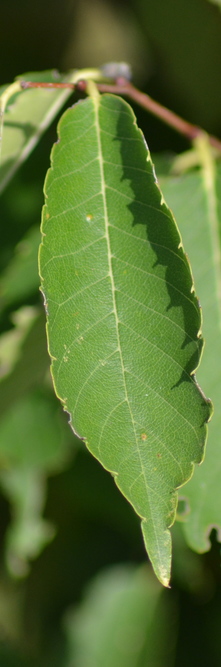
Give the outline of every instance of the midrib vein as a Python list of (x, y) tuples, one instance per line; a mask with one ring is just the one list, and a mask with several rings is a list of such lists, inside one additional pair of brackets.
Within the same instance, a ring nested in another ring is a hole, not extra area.
[(107, 243), (108, 263), (113, 303), (113, 309), (115, 318), (117, 339), (120, 360), (123, 380), (124, 391), (130, 414), (134, 432), (137, 446), (138, 445), (136, 436), (134, 420), (129, 400), (126, 383), (124, 365), (122, 352), (119, 331), (119, 321), (115, 293), (115, 286), (113, 272), (112, 268), (110, 239), (109, 234), (109, 225), (106, 195), (105, 179), (104, 174), (104, 163), (102, 151), (101, 138), (99, 119), (99, 112), (100, 96), (95, 98), (94, 97), (95, 117), (95, 121), (97, 134), (98, 146), (98, 157), (100, 166), (101, 182), (101, 189), (103, 200), (104, 210), (105, 232)]
[[(113, 309), (115, 317), (117, 337), (118, 347), (122, 373), (125, 396), (127, 402), (133, 428), (139, 460), (148, 499), (149, 497), (148, 489), (145, 472), (137, 439), (134, 420), (127, 391), (123, 358), (121, 347), (119, 331), (119, 321), (117, 311), (117, 307), (115, 295), (115, 286), (111, 258), (111, 250), (108, 226), (109, 226), (107, 206), (104, 170), (104, 163), (102, 151), (100, 127), (99, 122), (99, 112), (100, 96), (93, 99), (95, 111), (95, 122), (97, 134), (98, 146), (98, 157), (100, 166), (101, 182), (101, 190), (103, 198), (104, 208), (105, 232), (107, 241), (108, 259), (108, 263), (111, 282), (113, 305)], [(161, 553), (158, 539), (158, 535), (155, 526), (154, 520), (152, 514), (152, 508), (149, 500), (149, 509), (156, 541), (159, 561), (161, 562)], [(144, 521), (147, 518), (143, 516), (141, 517)]]

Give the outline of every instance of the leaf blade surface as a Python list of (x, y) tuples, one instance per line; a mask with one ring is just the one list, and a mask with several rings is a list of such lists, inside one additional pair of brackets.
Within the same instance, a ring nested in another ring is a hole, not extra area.
[(174, 521), (177, 499), (175, 489), (191, 476), (194, 462), (201, 461), (210, 408), (200, 392), (191, 375), (198, 365), (203, 342), (199, 334), (201, 318), (197, 300), (192, 290), (192, 277), (175, 222), (164, 202), (156, 182), (147, 148), (129, 105), (119, 98), (106, 94), (103, 98), (86, 100), (65, 113), (59, 125), (59, 141), (52, 151), (52, 167), (47, 176), (45, 189), (46, 199), (42, 224), (43, 240), (40, 253), (40, 270), (48, 317), (48, 337), (50, 354), (53, 360), (52, 373), (57, 394), (70, 414), (73, 428), (86, 442), (89, 449), (114, 476), (117, 485), (142, 519), (142, 529), (147, 550), (157, 575), (164, 585), (168, 585), (171, 556), (171, 540), (168, 528)]

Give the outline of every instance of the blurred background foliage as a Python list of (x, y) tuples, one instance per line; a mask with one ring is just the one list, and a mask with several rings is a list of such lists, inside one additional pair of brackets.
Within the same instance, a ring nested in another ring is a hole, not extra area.
[[(217, 543), (215, 531), (211, 534), (211, 551), (201, 557), (188, 549), (182, 535), (181, 524), (175, 524), (173, 531), (174, 555), (172, 590), (162, 590), (147, 563), (138, 520), (105, 471), (89, 455), (73, 435), (52, 390), (46, 349), (42, 300), (38, 290), (37, 264), (40, 212), (43, 201), (42, 189), (51, 146), (56, 137), (56, 123), (52, 124), (43, 139), (6, 189), (1, 199), (0, 302), (1, 335), (0, 340), (0, 487), (0, 666), (5, 667), (162, 667), (220, 666), (221, 658), (221, 586), (220, 547)], [(221, 15), (218, 0), (120, 0), (41, 0), (31, 3), (27, 0), (1, 0), (0, 40), (1, 84), (9, 83), (22, 72), (56, 68), (62, 71), (121, 60), (131, 63), (136, 85), (190, 121), (221, 138)], [(134, 108), (152, 153), (175, 154), (188, 148), (188, 142), (139, 108)]]

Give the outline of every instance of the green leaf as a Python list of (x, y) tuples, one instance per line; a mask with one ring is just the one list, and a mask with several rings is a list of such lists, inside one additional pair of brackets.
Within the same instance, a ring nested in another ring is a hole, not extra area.
[(37, 256), (40, 236), (39, 227), (32, 226), (28, 231), (15, 248), (14, 255), (5, 270), (1, 275), (0, 280), (0, 303), (1, 309), (10, 306), (17, 301), (25, 299), (34, 293), (39, 288), (39, 279), (37, 263)]
[(42, 225), (43, 241), (40, 254), (40, 270), (48, 318), (48, 336), (55, 389), (65, 408), (70, 414), (73, 428), (85, 441), (89, 449), (114, 476), (117, 485), (141, 518), (145, 544), (156, 573), (162, 583), (168, 585), (171, 560), (171, 537), (168, 529), (174, 521), (177, 501), (176, 489), (191, 476), (194, 462), (201, 462), (210, 407), (200, 392), (192, 375), (198, 364), (202, 347), (202, 340), (199, 334), (201, 319), (197, 300), (192, 290), (192, 277), (175, 222), (162, 197), (156, 182), (147, 148), (129, 105), (119, 98), (106, 95), (84, 101), (66, 112), (59, 125), (59, 141), (52, 151), (52, 168), (47, 176), (45, 189), (46, 199)]
[(211, 396), (214, 406), (214, 415), (209, 426), (208, 441), (205, 460), (202, 467), (196, 469), (194, 476), (183, 491), (182, 495), (186, 500), (188, 513), (183, 516), (186, 539), (192, 548), (200, 552), (207, 551), (210, 547), (209, 535), (213, 526), (218, 529), (218, 537), (221, 541), (221, 492), (220, 488), (221, 468), (221, 451), (220, 447), (221, 417), (220, 407), (221, 399), (221, 375), (219, 362), (221, 355), (221, 303), (220, 296), (221, 274), (221, 210), (220, 206), (221, 194), (221, 169), (220, 165), (213, 171), (210, 166), (210, 158), (208, 153), (207, 162), (207, 169), (203, 168), (199, 171), (177, 177), (164, 178), (160, 180), (164, 194), (168, 202), (172, 206), (178, 220), (184, 243), (193, 268), (195, 285), (202, 309), (203, 315), (203, 332), (205, 339), (205, 348), (201, 364), (197, 375), (199, 381), (205, 389), (207, 395)]
[[(10, 373), (6, 375), (6, 371), (10, 371), (10, 368), (3, 368), (5, 375), (2, 377), (0, 385), (0, 418), (5, 415), (6, 411), (11, 409), (13, 403), (37, 386), (42, 386), (48, 369), (48, 356), (46, 346), (45, 328), (43, 318), (43, 313), (39, 313), (36, 308), (36, 316), (31, 326), (31, 316), (29, 319), (27, 310), (26, 322), (24, 316), (22, 323), (24, 336), (17, 334), (17, 345), (15, 335), (8, 343), (13, 345), (13, 366)], [(7, 357), (6, 359), (6, 367), (7, 365)]]
[(82, 604), (78, 609), (70, 610), (66, 615), (64, 623), (68, 639), (69, 651), (68, 659), (65, 667), (94, 667), (146, 667), (165, 667), (173, 664), (174, 641), (170, 635), (172, 606), (166, 603), (165, 593), (153, 577), (152, 573), (146, 565), (140, 568), (122, 565), (100, 573), (89, 586)]
[(45, 480), (41, 474), (36, 470), (25, 465), (5, 470), (0, 472), (0, 478), (1, 486), (12, 507), (13, 518), (6, 533), (6, 540), (5, 551), (7, 566), (11, 574), (17, 577), (28, 575), (29, 565), (28, 561), (38, 556), (47, 543), (54, 537), (55, 532), (53, 526), (41, 516), (44, 508), (46, 493), (46, 485)]
[(27, 574), (29, 567), (27, 562), (37, 556), (54, 535), (54, 528), (42, 518), (46, 494), (46, 477), (48, 473), (54, 473), (63, 469), (69, 455), (69, 440), (65, 431), (62, 427), (62, 422), (58, 413), (57, 406), (50, 394), (33, 391), (14, 403), (10, 409), (6, 412), (0, 421), (0, 482), (3, 492), (9, 500), (12, 507), (12, 519), (6, 537), (6, 561), (11, 572), (17, 576), (22, 576)]
[[(17, 170), (32, 151), (44, 132), (72, 93), (73, 91), (69, 90), (28, 89), (16, 94), (10, 99), (4, 115), (4, 121), (2, 139), (2, 146), (0, 172), (0, 194), (14, 175)], [(27, 73), (18, 77), (19, 80), (50, 82), (59, 82), (64, 79), (62, 76), (55, 71), (45, 71), (43, 72)], [(69, 81), (71, 77), (65, 77), (65, 82)], [(5, 87), (2, 87), (1, 93), (5, 92)]]
[[(45, 331), (37, 309), (33, 307), (24, 307), (13, 314), (14, 328), (0, 337), (0, 372), (1, 376), (0, 425), (0, 482), (1, 488), (12, 506), (12, 519), (6, 534), (6, 559), (9, 570), (16, 576), (25, 576), (29, 569), (28, 560), (37, 556), (54, 535), (54, 528), (41, 517), (44, 506), (46, 493), (46, 477), (48, 473), (54, 473), (63, 469), (69, 457), (70, 447), (69, 431), (58, 410), (57, 403), (50, 389), (42, 390), (42, 382), (48, 366), (48, 360), (45, 356), (46, 350)], [(41, 385), (41, 392), (32, 389), (39, 384)]]
[(214, 4), (218, 5), (219, 8), (221, 8), (221, 0), (208, 0)]
[(20, 358), (22, 353), (22, 346), (38, 314), (38, 312), (36, 308), (29, 306), (24, 306), (17, 311), (11, 314), (10, 318), (14, 326), (15, 327), (0, 335), (0, 378), (2, 382), (4, 377), (11, 373), (13, 368)]
[(1, 419), (0, 424), (0, 456), (1, 466), (12, 467), (26, 466), (35, 470), (50, 471), (55, 471), (66, 458), (68, 444), (62, 429), (62, 424), (56, 402), (53, 401), (53, 395), (41, 394), (35, 390), (16, 401), (12, 407), (5, 414)]

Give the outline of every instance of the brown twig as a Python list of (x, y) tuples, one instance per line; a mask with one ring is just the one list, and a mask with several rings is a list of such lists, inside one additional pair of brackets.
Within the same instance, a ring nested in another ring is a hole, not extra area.
[[(191, 141), (204, 132), (202, 128), (190, 123), (151, 98), (150, 96), (142, 92), (126, 79), (122, 78), (118, 78), (115, 84), (103, 83), (96, 83), (97, 87), (100, 92), (117, 94), (126, 96), (157, 117)], [(47, 88), (69, 88), (73, 90), (78, 90), (85, 91), (87, 86), (87, 82), (83, 80), (76, 84), (70, 83), (51, 83), (29, 82), (27, 81), (21, 82), (21, 87), (25, 89), (30, 88), (36, 88), (40, 87)], [(221, 141), (212, 135), (208, 135), (209, 143), (221, 153)]]
[(21, 81), (20, 84), (22, 89), (27, 90), (25, 89), (34, 88), (47, 88), (60, 89), (60, 88), (64, 89), (69, 88), (73, 90), (74, 91), (78, 85), (71, 83), (44, 82), (26, 81)]

